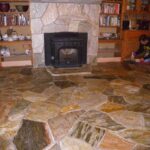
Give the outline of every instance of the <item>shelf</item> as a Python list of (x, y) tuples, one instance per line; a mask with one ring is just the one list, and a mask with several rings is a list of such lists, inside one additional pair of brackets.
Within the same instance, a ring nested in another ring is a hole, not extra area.
[(101, 15), (114, 16), (120, 16), (120, 14), (114, 13), (102, 13), (104, 12), (100, 13)]
[(102, 3), (122, 3), (122, 0), (118, 1), (114, 0), (104, 0), (106, 1), (102, 1)]
[(125, 14), (132, 15), (139, 15), (150, 14), (150, 11), (143, 11), (131, 10), (127, 10), (126, 9)]
[(1, 2), (30, 2), (30, 0), (1, 0)]
[(105, 43), (113, 43), (120, 42), (122, 40), (120, 39), (99, 39), (99, 43), (102, 43), (100, 42)]
[(31, 44), (32, 43), (31, 40), (21, 40), (19, 41), (0, 41), (0, 45), (2, 46), (9, 45), (22, 44)]
[(98, 26), (101, 28), (120, 28), (120, 26)]
[(0, 24), (0, 28), (4, 28), (13, 27), (30, 27), (30, 25), (13, 25), (1, 26)]
[(20, 14), (29, 15), (29, 11), (25, 12), (0, 12), (0, 16), (2, 14), (9, 15), (13, 15)]
[(7, 61), (1, 62), (1, 67), (14, 67), (27, 66), (31, 66), (32, 65), (32, 61), (30, 60), (23, 60), (19, 61)]

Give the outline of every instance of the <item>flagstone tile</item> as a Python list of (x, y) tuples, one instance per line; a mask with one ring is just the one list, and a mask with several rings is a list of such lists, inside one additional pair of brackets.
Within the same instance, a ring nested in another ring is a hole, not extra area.
[(102, 150), (132, 150), (135, 145), (135, 143), (132, 143), (122, 138), (120, 138), (120, 137), (113, 134), (109, 132), (106, 132), (103, 139), (102, 140), (99, 146), (99, 149)]
[(23, 94), (23, 98), (28, 101), (31, 102), (45, 101), (49, 98), (47, 96), (43, 94), (30, 91), (25, 91)]
[(49, 102), (35, 102), (31, 104), (30, 105), (30, 106), (25, 117), (26, 119), (31, 120), (44, 122), (48, 121), (48, 119), (52, 118), (57, 116), (60, 111), (61, 108), (57, 105)]
[(71, 130), (69, 135), (72, 137), (82, 140), (86, 142), (92, 146), (97, 146), (97, 145), (100, 141), (104, 135), (105, 131), (105, 130), (95, 126), (93, 126), (87, 123), (83, 122), (80, 122), (79, 120), (79, 122), (75, 124)]
[(141, 92), (140, 94), (140, 92), (137, 94), (125, 94), (124, 97), (126, 101), (130, 104), (138, 104), (136, 103), (140, 104), (144, 104), (142, 103), (150, 105), (150, 94), (145, 94)]
[(114, 120), (119, 123), (126, 127), (127, 128), (134, 128), (143, 129), (145, 127), (143, 115), (140, 113), (138, 113), (130, 111), (125, 110), (122, 110), (118, 111), (109, 113), (110, 115), (113, 119)]
[(48, 145), (52, 143), (51, 137), (50, 136), (46, 128), (46, 127), (45, 123), (37, 122), (29, 120), (23, 120), (23, 123), (16, 136), (15, 136), (13, 141), (16, 146), (17, 150), (28, 149), (26, 150), (32, 149), (36, 150), (40, 150), (44, 148)]
[(150, 130), (150, 114), (144, 114), (143, 117), (144, 115), (145, 128)]
[(150, 147), (149, 146), (139, 145), (139, 144), (136, 146), (135, 147), (133, 150), (150, 150)]
[(123, 110), (127, 108), (123, 105), (111, 102), (106, 102), (108, 103), (104, 103), (104, 104), (100, 106), (100, 110), (108, 113), (111, 112), (121, 110)]
[(122, 96), (112, 95), (114, 96), (108, 96), (108, 101), (120, 104), (122, 104), (126, 105), (127, 103), (124, 99), (124, 97)]
[(73, 125), (79, 118), (84, 112), (83, 110), (79, 110), (81, 111), (76, 111), (67, 113), (65, 114), (61, 114), (56, 117), (52, 118), (48, 120), (48, 123), (53, 135), (55, 140), (59, 141), (60, 140), (66, 135), (67, 135), (69, 130)]
[(11, 100), (7, 101), (0, 101), (0, 123), (1, 123), (5, 122), (8, 118), (8, 115), (11, 110), (15, 105), (15, 101), (9, 101)]
[(119, 134), (126, 139), (128, 139), (136, 142), (140, 144), (143, 144), (147, 146), (150, 146), (150, 139), (149, 141), (150, 137), (150, 131), (148, 130), (144, 130), (130, 129), (126, 129), (128, 130), (121, 131)]
[(91, 146), (91, 145), (81, 140), (74, 138), (66, 136), (60, 143), (60, 146), (61, 150), (94, 150)]
[(92, 126), (96, 126), (102, 128), (103, 128), (115, 131), (121, 130), (125, 128), (126, 127), (124, 127), (120, 124), (114, 121), (106, 114), (99, 111), (94, 110), (90, 110), (80, 117), (80, 121), (81, 121), (88, 124)]
[(129, 105), (127, 106), (127, 110), (132, 111), (138, 112), (147, 113), (149, 114), (150, 112), (150, 105), (144, 104), (145, 103), (141, 104), (140, 104), (136, 103), (138, 104)]
[(57, 144), (56, 144), (49, 149), (47, 150), (61, 150), (59, 145)]

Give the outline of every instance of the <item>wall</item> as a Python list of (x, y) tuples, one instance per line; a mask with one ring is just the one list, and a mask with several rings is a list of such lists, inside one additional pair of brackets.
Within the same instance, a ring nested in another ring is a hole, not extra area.
[(97, 55), (98, 47), (99, 22), (99, 16), (100, 6), (97, 4), (81, 4), (59, 3), (31, 3), (30, 11), (31, 15), (31, 28), (32, 36), (33, 58), (34, 62), (33, 60), (34, 67), (44, 66), (44, 33), (49, 32), (47, 33), (56, 32), (70, 31), (75, 32), (87, 32), (88, 34), (88, 42), (87, 59), (88, 63), (92, 63)]

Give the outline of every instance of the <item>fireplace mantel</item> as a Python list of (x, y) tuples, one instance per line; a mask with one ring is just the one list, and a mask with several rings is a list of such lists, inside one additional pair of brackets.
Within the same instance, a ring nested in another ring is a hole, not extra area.
[(33, 2), (44, 3), (80, 3), (81, 4), (82, 3), (87, 4), (85, 3), (90, 4), (100, 4), (102, 0), (31, 0), (31, 2), (35, 3)]

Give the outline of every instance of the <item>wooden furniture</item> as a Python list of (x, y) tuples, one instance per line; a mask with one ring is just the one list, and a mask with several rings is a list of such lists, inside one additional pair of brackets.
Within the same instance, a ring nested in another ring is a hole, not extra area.
[[(2, 55), (1, 53), (0, 58), (0, 66), (2, 67), (21, 66), (28, 66), (32, 65), (32, 46), (30, 26), (30, 18), (29, 7), (28, 9), (26, 12), (21, 12), (16, 9), (16, 5), (27, 5), (29, 6), (29, 0), (2, 0), (0, 3), (2, 2), (6, 2), (9, 3), (10, 7), (10, 10), (7, 12), (0, 12), (0, 29), (2, 36), (6, 35), (7, 34), (9, 38), (8, 38), (1, 40), (0, 41), (0, 46), (1, 50), (0, 51), (3, 49), (9, 49), (10, 55), (11, 56)], [(11, 38), (15, 35), (13, 34), (17, 35), (18, 39), (15, 40)], [(11, 33), (9, 36), (9, 31), (11, 31)]]
[[(138, 38), (139, 40), (140, 35), (145, 34), (149, 36), (150, 36), (150, 22), (149, 24), (150, 18), (150, 4), (149, 0), (144, 1), (140, 0), (124, 0), (123, 10), (122, 12), (123, 20), (128, 21), (129, 23), (129, 28), (124, 30), (123, 29), (122, 36), (122, 46), (121, 57), (122, 61), (123, 61), (130, 58), (131, 56), (132, 51), (138, 50), (139, 42)], [(143, 22), (143, 24), (139, 24), (139, 22)], [(149, 23), (146, 25), (147, 21)]]
[(130, 58), (132, 51), (134, 51), (138, 49), (139, 45), (139, 40), (138, 40), (140, 36), (140, 35), (145, 34), (149, 36), (150, 36), (150, 31), (138, 30), (127, 30), (123, 32), (123, 36), (122, 47), (122, 51), (121, 56), (122, 60), (125, 60)]
[(122, 0), (103, 0), (100, 6), (101, 6), (101, 8), (99, 20), (99, 45), (98, 54), (98, 58), (105, 58), (109, 60), (108, 58), (118, 57), (120, 56), (121, 44), (121, 38), (122, 32), (121, 34), (122, 28), (121, 30), (122, 17), (121, 13), (122, 9)]

